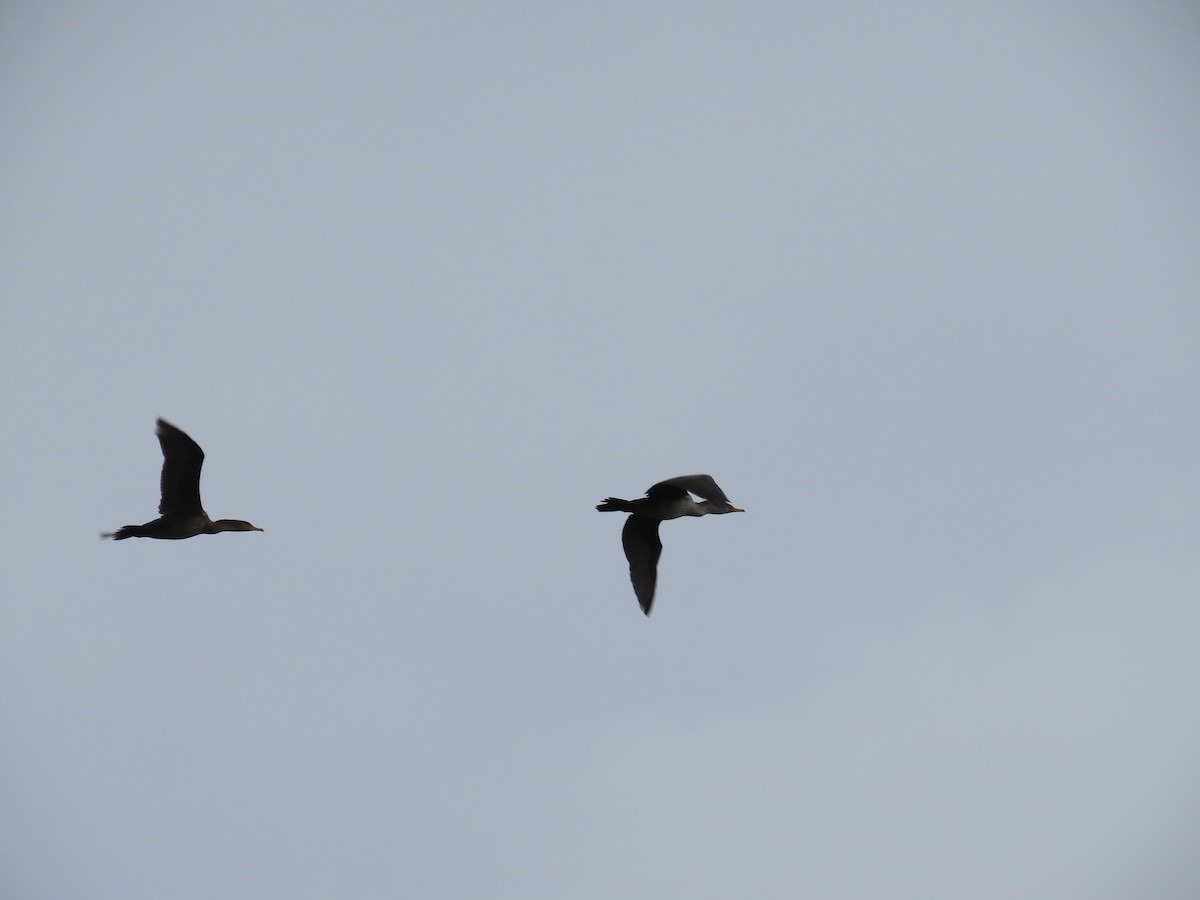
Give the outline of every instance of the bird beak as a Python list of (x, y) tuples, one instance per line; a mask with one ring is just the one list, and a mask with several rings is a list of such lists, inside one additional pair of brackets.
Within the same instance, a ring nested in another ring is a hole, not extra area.
[(744, 509), (734, 507), (731, 505), (727, 512), (745, 512)]
[(252, 530), (263, 532), (265, 529), (258, 527), (253, 527)]

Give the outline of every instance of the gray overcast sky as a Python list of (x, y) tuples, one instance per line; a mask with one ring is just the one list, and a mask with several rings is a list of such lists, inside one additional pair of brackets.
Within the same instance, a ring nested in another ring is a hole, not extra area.
[[(1200, 14), (1187, 2), (740, 3), (13, 3), (0, 12), (0, 379), (5, 415), (0, 636), (0, 895), (51, 900), (463, 897), (516, 898), (1192, 898), (1200, 894), (1200, 526), (1200, 61)], [(746, 515), (668, 523), (654, 616), (638, 611), (620, 548), (621, 516), (596, 514), (593, 504), (687, 472), (711, 472)], [(248, 518), (266, 532), (112, 544), (97, 533), (155, 517), (161, 414), (205, 447), (204, 505), (214, 517)]]

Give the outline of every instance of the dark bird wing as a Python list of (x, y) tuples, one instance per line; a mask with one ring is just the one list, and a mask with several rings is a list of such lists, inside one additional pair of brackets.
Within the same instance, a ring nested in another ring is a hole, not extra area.
[(649, 615), (654, 596), (657, 574), (657, 565), (661, 554), (662, 546), (658, 533), (659, 520), (631, 514), (627, 519), (622, 532), (622, 543), (630, 568), (630, 578), (640, 605), (645, 614)]
[(654, 485), (647, 491), (647, 495), (652, 497), (667, 496), (672, 493), (689, 492), (707, 500), (711, 500), (730, 505), (727, 497), (711, 476), (706, 474), (695, 474), (675, 477), (665, 480)]
[(201, 469), (204, 459), (203, 450), (186, 433), (162, 419), (157, 419), (157, 432), (164, 458), (161, 476), (161, 497), (159, 512), (164, 516), (182, 513), (202, 512), (199, 488)]

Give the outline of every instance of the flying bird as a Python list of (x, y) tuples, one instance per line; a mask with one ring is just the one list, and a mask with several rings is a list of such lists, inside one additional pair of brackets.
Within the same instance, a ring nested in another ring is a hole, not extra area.
[[(663, 548), (658, 533), (660, 521), (687, 516), (701, 516), (745, 511), (732, 505), (711, 476), (702, 474), (675, 477), (659, 482), (647, 490), (645, 498), (630, 501), (611, 497), (595, 507), (599, 511), (618, 511), (630, 513), (622, 532), (622, 544), (629, 564), (631, 581), (641, 608), (646, 615), (650, 614), (657, 578), (657, 565)], [(699, 502), (693, 498), (692, 493), (702, 498)]]
[(204, 454), (198, 444), (180, 429), (159, 418), (156, 431), (164, 458), (161, 476), (161, 501), (159, 505), (160, 518), (141, 525), (128, 525), (120, 528), (114, 533), (105, 533), (101, 536), (120, 540), (133, 537), (145, 537), (161, 539), (186, 539), (201, 534), (214, 534), (226, 531), (264, 531), (246, 521), (229, 519), (211, 520), (201, 505), (199, 483)]

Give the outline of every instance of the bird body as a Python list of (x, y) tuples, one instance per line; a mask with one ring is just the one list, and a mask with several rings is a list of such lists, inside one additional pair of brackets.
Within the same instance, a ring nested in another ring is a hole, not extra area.
[(114, 533), (107, 533), (103, 536), (118, 540), (134, 537), (147, 537), (161, 539), (180, 540), (203, 534), (214, 534), (226, 531), (264, 531), (241, 520), (212, 520), (205, 514), (192, 516), (161, 517), (143, 525), (133, 525), (123, 526)]
[[(660, 521), (689, 516), (699, 516), (745, 511), (733, 506), (711, 476), (698, 474), (677, 477), (657, 483), (647, 490), (645, 498), (630, 500), (610, 497), (596, 507), (598, 511), (618, 511), (630, 513), (622, 531), (622, 543), (630, 568), (630, 578), (643, 613), (649, 615), (653, 601), (657, 577), (657, 565), (662, 548), (658, 533)], [(693, 498), (692, 493), (702, 498), (699, 502)]]
[(161, 498), (159, 508), (160, 518), (141, 525), (127, 525), (114, 532), (101, 535), (117, 540), (135, 537), (177, 540), (189, 538), (201, 534), (214, 534), (226, 531), (263, 531), (247, 521), (229, 519), (211, 520), (201, 505), (199, 483), (204, 454), (200, 446), (184, 432), (160, 418), (156, 430), (164, 458), (160, 482)]
[(658, 497), (650, 497), (629, 501), (621, 500), (617, 498), (609, 498), (596, 508), (601, 511), (622, 511), (660, 521), (690, 516), (697, 517), (714, 512), (718, 513), (729, 511), (724, 509), (710, 509), (706, 506), (710, 501), (697, 502), (686, 490), (677, 495), (671, 494)]

